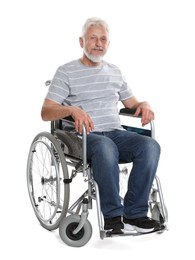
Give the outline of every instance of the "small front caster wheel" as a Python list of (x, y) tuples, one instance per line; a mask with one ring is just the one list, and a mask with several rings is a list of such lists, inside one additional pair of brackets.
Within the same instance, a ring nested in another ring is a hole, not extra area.
[(78, 233), (74, 234), (73, 232), (77, 227), (79, 224), (80, 220), (80, 216), (75, 214), (71, 215), (70, 215), (62, 220), (59, 226), (59, 232), (60, 236), (64, 243), (70, 246), (75, 247), (79, 247), (83, 246), (90, 240), (92, 233), (92, 227), (89, 221), (86, 218), (84, 225)]

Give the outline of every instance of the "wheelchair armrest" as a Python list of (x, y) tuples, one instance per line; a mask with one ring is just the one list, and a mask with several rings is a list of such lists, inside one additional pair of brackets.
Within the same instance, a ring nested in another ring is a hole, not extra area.
[[(154, 122), (153, 120), (149, 122), (150, 129), (145, 129), (142, 127), (134, 127), (130, 126), (122, 125), (124, 128), (129, 130), (130, 131), (134, 131), (144, 135), (149, 136), (153, 138), (155, 138), (155, 129)], [(133, 109), (124, 108), (120, 109), (119, 114), (119, 115), (123, 116), (127, 116), (134, 117), (135, 111), (137, 110)], [(136, 118), (141, 118), (141, 114), (135, 117)]]
[[(120, 108), (119, 114), (122, 115), (130, 116), (134, 116), (136, 110), (135, 109), (123, 108), (121, 110)], [(141, 117), (141, 113), (140, 115), (137, 117)]]
[(66, 117), (65, 117), (61, 120), (65, 119), (63, 120), (67, 120), (71, 122), (74, 122), (74, 119), (70, 116)]
[(74, 119), (70, 116), (66, 116), (68, 117), (65, 117), (56, 121), (59, 122), (58, 127), (58, 128), (62, 129), (63, 127), (63, 122), (65, 127), (66, 125), (66, 129), (63, 129), (67, 131), (72, 131), (74, 128)]

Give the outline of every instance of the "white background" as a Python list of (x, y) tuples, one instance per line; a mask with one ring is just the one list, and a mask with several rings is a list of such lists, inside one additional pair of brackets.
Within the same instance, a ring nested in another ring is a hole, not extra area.
[[(1, 158), (1, 183), (0, 187), (1, 199), (1, 227), (0, 231), (1, 243), (1, 259), (14, 259), (24, 257), (28, 259), (56, 259), (71, 257), (94, 257), (116, 259), (120, 257), (135, 259), (169, 258), (194, 259), (195, 255), (193, 248), (194, 220), (194, 144), (194, 115), (195, 57), (195, 10), (194, 1), (186, 0), (147, 0), (96, 1), (86, 0), (69, 1), (61, 0), (6, 0), (0, 2), (0, 64), (1, 100), (0, 104), (1, 122)], [(58, 66), (83, 55), (78, 42), (82, 25), (87, 17), (98, 16), (106, 20), (110, 27), (111, 43), (105, 59), (119, 66), (128, 80), (138, 100), (149, 100), (156, 114), (156, 138), (162, 146), (162, 153), (158, 173), (162, 184), (165, 200), (169, 214), (169, 231), (161, 235), (155, 235), (136, 237), (124, 237), (100, 240), (97, 225), (95, 204), (89, 218), (93, 226), (93, 236), (87, 245), (81, 248), (71, 248), (67, 246), (59, 239), (58, 231), (49, 232), (40, 227), (31, 207), (26, 188), (26, 165), (29, 146), (36, 134), (42, 131), (49, 130), (49, 123), (41, 122), (40, 111), (47, 89), (44, 85), (45, 81), (53, 76)]]

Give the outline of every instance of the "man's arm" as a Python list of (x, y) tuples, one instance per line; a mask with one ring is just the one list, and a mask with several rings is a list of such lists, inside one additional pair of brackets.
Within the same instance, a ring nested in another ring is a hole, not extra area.
[(152, 120), (154, 119), (154, 113), (149, 103), (145, 101), (141, 102), (137, 102), (139, 101), (134, 97), (132, 97), (126, 100), (122, 101), (123, 104), (126, 108), (135, 109), (135, 113), (134, 116), (136, 116), (141, 115), (142, 119), (141, 118), (141, 122), (143, 126), (147, 124)]
[(52, 121), (64, 118), (65, 117), (71, 116), (74, 120), (75, 124), (75, 130), (81, 134), (82, 132), (82, 127), (84, 123), (86, 130), (87, 134), (88, 133), (93, 130), (94, 130), (94, 126), (93, 122), (88, 114), (80, 108), (75, 106), (64, 106), (55, 102), (51, 100), (45, 99), (43, 104), (41, 112), (41, 116), (44, 121)]

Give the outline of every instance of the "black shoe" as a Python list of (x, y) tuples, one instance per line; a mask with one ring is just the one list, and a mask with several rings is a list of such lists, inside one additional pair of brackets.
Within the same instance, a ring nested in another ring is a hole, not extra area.
[(120, 230), (124, 228), (124, 225), (121, 220), (121, 216), (116, 216), (118, 217), (108, 218), (104, 218), (104, 229), (107, 230), (112, 231), (112, 233), (116, 233), (120, 234), (122, 231)]
[(138, 232), (143, 233), (147, 233), (162, 230), (163, 228), (163, 227), (160, 222), (155, 220), (148, 217), (143, 217), (135, 219), (128, 219), (124, 217), (123, 216), (123, 221), (125, 224), (126, 225), (127, 223), (127, 230), (129, 225), (130, 225), (131, 230), (133, 229), (137, 231)]

